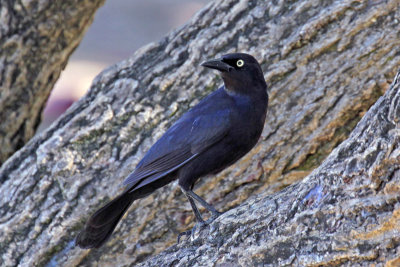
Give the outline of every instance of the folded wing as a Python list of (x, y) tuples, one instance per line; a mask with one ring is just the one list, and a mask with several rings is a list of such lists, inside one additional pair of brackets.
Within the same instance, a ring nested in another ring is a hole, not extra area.
[(130, 190), (134, 190), (159, 179), (176, 170), (190, 161), (214, 144), (220, 141), (230, 130), (230, 121), (232, 110), (225, 105), (228, 103), (223, 103), (218, 107), (204, 107), (200, 110), (192, 110), (175, 123), (150, 149), (132, 173), (124, 180), (124, 185), (129, 186)]

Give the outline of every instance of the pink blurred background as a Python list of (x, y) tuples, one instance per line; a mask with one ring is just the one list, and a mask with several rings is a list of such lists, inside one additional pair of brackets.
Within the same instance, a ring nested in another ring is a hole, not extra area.
[(210, 0), (154, 0), (150, 1), (136, 0), (108, 0), (98, 11), (93, 22), (78, 48), (74, 52), (56, 84), (50, 96), (44, 111), (43, 121), (39, 128), (38, 132), (46, 128), (68, 108), (71, 104), (82, 96), (88, 89), (94, 77), (106, 67), (128, 57), (143, 45), (160, 39), (173, 29), (182, 25), (187, 21)]

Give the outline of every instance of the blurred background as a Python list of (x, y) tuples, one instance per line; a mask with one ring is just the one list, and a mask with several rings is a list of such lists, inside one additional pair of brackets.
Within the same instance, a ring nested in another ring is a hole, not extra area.
[(38, 133), (46, 128), (66, 110), (71, 104), (82, 96), (88, 89), (94, 77), (106, 67), (129, 57), (139, 48), (151, 42), (157, 41), (173, 29), (182, 25), (211, 0), (154, 0), (150, 1), (136, 0), (107, 0), (104, 6), (100, 8), (96, 15), (93, 23), (88, 30), (79, 46), (74, 52), (56, 84), (48, 100), (44, 113), (42, 123), (39, 127)]

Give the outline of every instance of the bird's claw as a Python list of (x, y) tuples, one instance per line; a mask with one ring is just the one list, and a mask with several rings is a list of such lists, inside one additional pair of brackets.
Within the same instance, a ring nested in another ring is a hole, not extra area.
[(206, 225), (208, 225), (214, 221), (216, 219), (224, 213), (222, 212), (221, 212), (215, 211), (217, 212), (213, 212), (210, 218), (206, 221), (205, 222)]
[(180, 239), (183, 235), (184, 236), (188, 236), (192, 234), (192, 230), (189, 230), (187, 231), (182, 232), (178, 235), (177, 240), (178, 245), (180, 241)]
[(199, 226), (201, 228), (208, 225), (221, 215), (224, 213), (222, 212), (220, 212), (216, 211), (218, 212), (213, 212), (211, 216), (208, 220), (200, 222), (199, 222), (190, 230), (185, 231), (180, 233), (177, 238), (177, 243), (179, 244), (181, 237), (186, 236), (192, 236), (196, 231)]
[(217, 211), (212, 214), (212, 218), (215, 219), (222, 215), (224, 212), (221, 212)]
[(201, 228), (207, 225), (208, 225), (208, 223), (204, 221), (196, 223), (194, 227), (190, 230), (185, 231), (180, 233), (177, 238), (177, 243), (179, 243), (181, 237), (184, 236), (193, 236), (197, 229), (198, 228), (200, 227)]

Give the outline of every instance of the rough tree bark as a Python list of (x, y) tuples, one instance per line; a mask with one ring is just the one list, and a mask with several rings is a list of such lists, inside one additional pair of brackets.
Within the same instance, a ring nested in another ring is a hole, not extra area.
[[(149, 197), (134, 203), (109, 242), (99, 250), (81, 250), (73, 246), (73, 239), (91, 212), (122, 189), (118, 186), (149, 147), (175, 119), (221, 82), (217, 76), (199, 67), (200, 61), (231, 51), (247, 51), (260, 60), (270, 89), (270, 107), (263, 135), (258, 145), (243, 160), (211, 179), (202, 179), (195, 190), (221, 210), (230, 210), (253, 195), (273, 193), (306, 176), (341, 142), (345, 140), (366, 111), (387, 89), (400, 62), (399, 35), (400, 0), (374, 2), (354, 1), (325, 1), (317, 6), (313, 0), (285, 1), (246, 1), (226, 0), (209, 4), (182, 28), (172, 32), (158, 43), (147, 46), (128, 59), (102, 72), (94, 81), (88, 94), (74, 105), (46, 131), (33, 139), (5, 163), (0, 170), (0, 208), (0, 255), (6, 266), (39, 264), (94, 265), (109, 266), (135, 264), (145, 260), (175, 243), (177, 234), (192, 226), (193, 218), (189, 204), (174, 182)], [(325, 233), (337, 229), (322, 216), (317, 226), (318, 217), (303, 215), (325, 204), (331, 206), (337, 222), (342, 218), (350, 218), (347, 223), (338, 226), (356, 226), (360, 218), (334, 211), (333, 204), (324, 202), (327, 195), (333, 199), (341, 195), (338, 176), (325, 176), (316, 187), (314, 178), (308, 178), (309, 183), (301, 183), (267, 199), (266, 208), (277, 212), (276, 219), (266, 223), (273, 229), (283, 222), (280, 218), (287, 216), (286, 237), (296, 232), (296, 227), (290, 228), (290, 222), (301, 215), (309, 219), (311, 236)], [(230, 245), (239, 247), (246, 234), (228, 241), (243, 208), (239, 207), (222, 216), (207, 232)], [(267, 263), (263, 258), (288, 262), (292, 251), (277, 241), (271, 241), (270, 250), (256, 250), (256, 244), (262, 239), (255, 239), (253, 256)], [(270, 218), (270, 212), (255, 209), (253, 214), (243, 215), (241, 228), (250, 234), (257, 231), (257, 211)], [(208, 248), (213, 241), (200, 238), (200, 243), (185, 242), (179, 249), (200, 253), (202, 241)], [(356, 174), (364, 155), (362, 151), (347, 155), (348, 160), (355, 156), (348, 175)], [(369, 198), (368, 202), (390, 213), (395, 203), (390, 201), (386, 209), (380, 198)], [(303, 207), (297, 202), (291, 202), (288, 192), (299, 193), (298, 199), (311, 199)], [(373, 249), (365, 245), (362, 250), (355, 247), (349, 258), (365, 254)], [(300, 240), (288, 239), (288, 244), (295, 241), (304, 247), (313, 241), (299, 235)], [(382, 210), (372, 208), (360, 214), (377, 218)], [(168, 262), (168, 253), (176, 253), (178, 264), (185, 252), (174, 248), (164, 254)], [(261, 196), (247, 201), (245, 205), (259, 205)], [(329, 244), (316, 242), (322, 245), (310, 251), (315, 254)], [(348, 245), (345, 241), (332, 249), (332, 253)], [(222, 250), (220, 255), (230, 261), (236, 261)], [(328, 182), (338, 191), (330, 191)], [(349, 188), (353, 184), (351, 179), (347, 179)], [(251, 258), (242, 264), (252, 264)], [(270, 237), (261, 235), (264, 240)]]
[(0, 147), (0, 165), (13, 153), (24, 145), (34, 134), (41, 120), (41, 114), (48, 97), (63, 68), (64, 68), (71, 53), (76, 48), (93, 19), (95, 13), (105, 0), (65, 1), (60, 0), (30, 1), (20, 1), (0, 0)]

